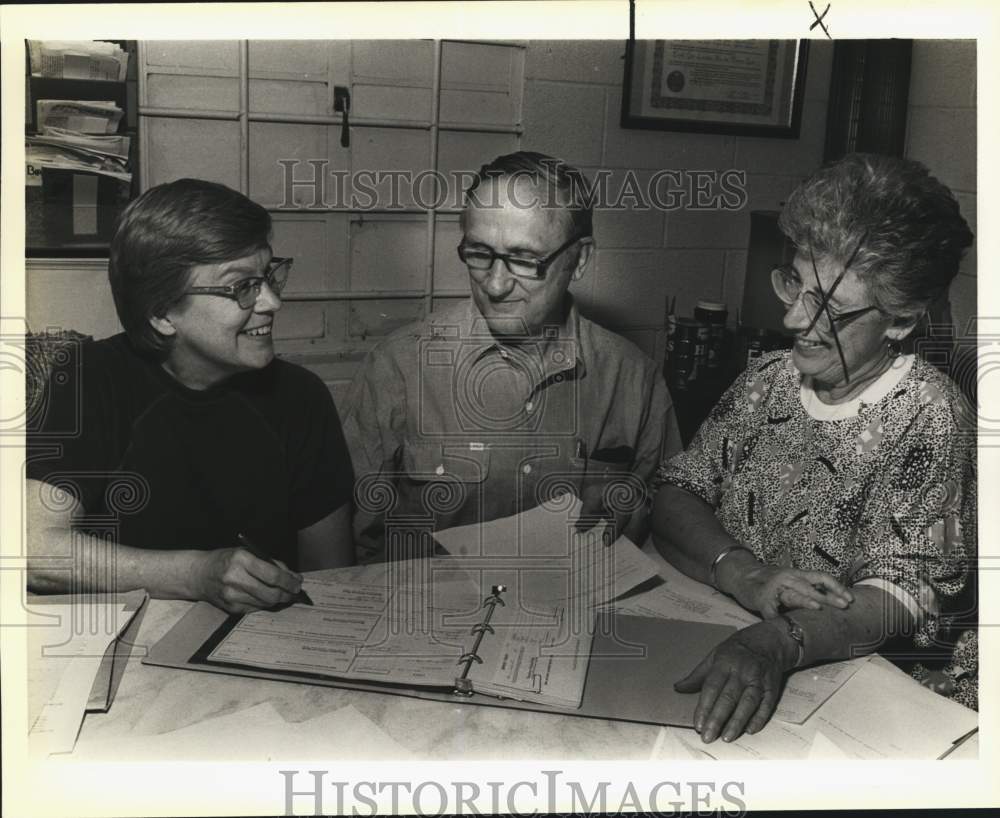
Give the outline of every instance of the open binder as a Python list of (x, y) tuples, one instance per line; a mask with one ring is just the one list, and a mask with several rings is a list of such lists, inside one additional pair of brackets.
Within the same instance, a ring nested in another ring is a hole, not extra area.
[(284, 671), (205, 661), (220, 630), (224, 630), (231, 616), (207, 603), (197, 603), (151, 650), (142, 662), (150, 665), (351, 689), (459, 704), (507, 708), (562, 715), (691, 727), (698, 695), (676, 693), (672, 684), (687, 675), (711, 648), (736, 630), (729, 626), (605, 613), (597, 615), (580, 707), (569, 707), (470, 693), (460, 684), (444, 689), (346, 679), (304, 672)]
[[(733, 631), (733, 627), (598, 612), (598, 606), (656, 577), (657, 565), (624, 536), (611, 543), (605, 523), (582, 532), (540, 507), (520, 516), (490, 523), (472, 532), (522, 546), (523, 553), (503, 553), (483, 547), (472, 555), (383, 563), (307, 573), (302, 586), (314, 603), (232, 617), (206, 603), (199, 603), (150, 651), (145, 663), (350, 688), (432, 699), (605, 718), (691, 726), (698, 695), (675, 693), (673, 683), (687, 675), (710, 650)], [(470, 540), (469, 533), (455, 528), (451, 533)]]

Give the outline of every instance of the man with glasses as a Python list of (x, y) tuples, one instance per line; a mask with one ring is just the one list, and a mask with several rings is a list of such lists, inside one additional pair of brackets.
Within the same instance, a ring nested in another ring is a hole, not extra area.
[(638, 542), (645, 537), (645, 484), (660, 458), (682, 448), (666, 388), (654, 362), (625, 340), (581, 316), (567, 288), (590, 268), (594, 252), (591, 205), (583, 175), (561, 161), (536, 153), (520, 152), (500, 157), (482, 167), (467, 192), (457, 256), (468, 272), (471, 296), (391, 335), (371, 352), (352, 384), (345, 413), (345, 429), (357, 477), (355, 533), (362, 560), (426, 553), (428, 538), (401, 553), (385, 553), (389, 531), (437, 530), (515, 515), (567, 491), (583, 499), (583, 526), (606, 515)]
[(293, 259), (273, 257), (270, 246), (271, 218), (266, 210), (235, 191), (207, 181), (184, 179), (150, 189), (126, 208), (112, 243), (108, 275), (124, 334), (82, 344), (56, 364), (28, 434), (28, 587), (39, 592), (122, 591), (144, 586), (153, 596), (206, 600), (234, 614), (288, 602), (301, 590), (300, 570), (339, 566), (353, 562), (349, 508), (353, 477), (336, 409), (322, 380), (306, 370), (275, 358), (271, 330)]

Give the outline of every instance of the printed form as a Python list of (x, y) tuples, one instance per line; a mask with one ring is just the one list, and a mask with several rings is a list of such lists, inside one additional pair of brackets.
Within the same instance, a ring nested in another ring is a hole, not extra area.
[[(657, 566), (625, 537), (610, 545), (606, 525), (583, 532), (572, 531), (562, 564), (553, 569), (553, 557), (545, 557), (545, 568), (526, 567), (508, 559), (474, 559), (447, 557), (307, 573), (304, 586), (315, 605), (295, 605), (276, 611), (262, 611), (244, 616), (208, 655), (209, 661), (412, 686), (453, 687), (460, 672), (459, 657), (474, 644), (473, 628), (484, 620), (484, 600), (494, 583), (506, 586), (478, 648), (468, 676), (477, 692), (568, 707), (580, 706), (592, 640), (595, 606), (655, 575)], [(554, 532), (566, 532), (565, 516), (541, 507), (516, 526), (528, 551), (551, 548)], [(486, 524), (487, 536), (514, 529), (509, 519)], [(550, 575), (555, 570), (562, 580), (554, 585)], [(442, 532), (441, 539), (450, 540), (454, 532)]]

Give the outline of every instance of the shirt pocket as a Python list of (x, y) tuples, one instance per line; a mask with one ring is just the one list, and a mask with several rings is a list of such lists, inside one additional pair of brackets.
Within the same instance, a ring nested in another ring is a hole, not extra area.
[(585, 516), (613, 518), (618, 514), (630, 514), (642, 507), (646, 499), (647, 490), (644, 481), (631, 471), (636, 452), (632, 448), (623, 446), (611, 450), (601, 449), (584, 458), (570, 457), (570, 466), (575, 471), (578, 494), (583, 504), (581, 514)]
[(468, 503), (476, 499), (489, 476), (490, 466), (490, 453), (487, 448), (477, 449), (463, 448), (458, 443), (438, 443), (406, 440), (402, 452), (403, 479), (410, 485), (409, 500), (405, 513), (419, 513), (450, 516), (456, 513)]

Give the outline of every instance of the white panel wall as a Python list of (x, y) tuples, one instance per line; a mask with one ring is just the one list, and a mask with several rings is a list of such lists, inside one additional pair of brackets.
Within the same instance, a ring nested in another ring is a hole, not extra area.
[[(750, 209), (778, 207), (800, 178), (820, 163), (832, 50), (831, 43), (812, 41), (801, 138), (794, 141), (622, 129), (619, 125), (625, 44), (619, 41), (531, 41), (526, 48), (443, 42), (439, 121), (523, 126), (524, 134), (443, 130), (438, 133), (437, 167), (443, 172), (474, 170), (497, 155), (522, 147), (563, 157), (592, 175), (602, 169), (613, 170), (612, 187), (620, 185), (630, 170), (642, 185), (659, 169), (745, 170), (750, 200), (739, 212), (637, 209), (596, 213), (597, 252), (590, 274), (572, 287), (586, 311), (658, 356), (664, 299), (676, 294), (680, 311), (688, 313), (699, 298), (725, 299), (733, 316), (741, 299)], [(460, 238), (455, 214), (444, 212), (435, 216), (433, 270), (428, 275), (426, 216), (310, 211), (311, 191), (297, 189), (300, 209), (275, 212), (275, 253), (297, 257), (289, 293), (352, 289), (410, 289), (444, 295), (467, 290), (467, 275), (454, 250)], [(249, 45), (251, 112), (332, 115), (333, 85), (350, 85), (353, 117), (427, 122), (433, 111), (434, 45), (428, 41), (356, 42), (280, 41)], [(350, 149), (339, 146), (340, 126), (250, 122), (250, 195), (275, 209), (283, 197), (278, 159), (326, 159), (331, 169), (424, 170), (432, 166), (427, 128), (352, 127)], [(340, 302), (286, 302), (276, 328), (282, 353), (323, 355), (318, 366), (336, 380), (344, 375), (343, 363), (380, 335), (423, 312), (431, 298)], [(237, 112), (239, 45), (234, 41), (212, 43), (157, 42), (143, 44), (147, 69), (144, 105)], [(143, 118), (150, 185), (182, 176), (200, 176), (239, 187), (239, 124), (235, 120)], [(298, 177), (311, 175), (310, 167), (299, 165)]]

